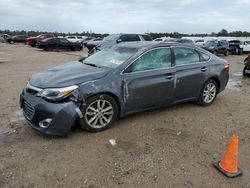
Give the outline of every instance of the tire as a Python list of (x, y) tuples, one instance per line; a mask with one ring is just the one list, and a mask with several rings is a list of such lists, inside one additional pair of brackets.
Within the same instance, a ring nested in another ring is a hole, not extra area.
[[(83, 116), (82, 121), (83, 121), (82, 125), (85, 130), (91, 132), (98, 132), (103, 131), (111, 127), (118, 115), (118, 107), (116, 102), (111, 96), (104, 94), (98, 94), (87, 99), (86, 104), (82, 110), (81, 109)], [(105, 116), (104, 112), (105, 113), (107, 114)]]
[(239, 53), (237, 54), (242, 55), (243, 53), (243, 49), (241, 49), (243, 48), (239, 49)]
[[(208, 106), (212, 104), (216, 98), (218, 91), (218, 86), (217, 84), (213, 79), (209, 79), (209, 80), (205, 82), (204, 86), (203, 86), (200, 94), (198, 100), (198, 104), (202, 106)], [(209, 97), (210, 95), (211, 99)]]
[(50, 46), (46, 46), (44, 49), (44, 51), (52, 51), (52, 47)]
[(37, 42), (36, 41), (32, 41), (31, 43), (31, 47), (35, 47)]
[(250, 76), (250, 74), (246, 73), (246, 70), (249, 70), (246, 65), (243, 70), (243, 76)]
[(226, 56), (230, 55), (229, 54), (229, 51), (228, 50), (223, 54)]

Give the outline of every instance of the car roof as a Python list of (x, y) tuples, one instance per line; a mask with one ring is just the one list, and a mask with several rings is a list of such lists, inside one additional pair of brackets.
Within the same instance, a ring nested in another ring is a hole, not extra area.
[(123, 42), (116, 45), (115, 46), (119, 47), (136, 48), (140, 49), (141, 48), (152, 48), (163, 47), (178, 46), (187, 47), (198, 48), (195, 45), (183, 43), (173, 42), (167, 42), (151, 41), (143, 41), (139, 42)]

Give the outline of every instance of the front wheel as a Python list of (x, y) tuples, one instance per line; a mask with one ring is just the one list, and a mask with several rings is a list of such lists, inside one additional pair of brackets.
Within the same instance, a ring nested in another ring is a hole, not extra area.
[(91, 132), (97, 132), (105, 130), (111, 127), (113, 123), (116, 119), (118, 114), (118, 107), (116, 102), (113, 98), (108, 95), (104, 94), (99, 94), (101, 95), (96, 95), (92, 97), (91, 97), (86, 101), (86, 105), (82, 111), (84, 117), (82, 118), (83, 122), (83, 128), (88, 131)]
[(229, 51), (228, 50), (223, 54), (226, 56), (230, 55), (229, 54)]
[(207, 106), (213, 103), (216, 97), (218, 92), (218, 88), (217, 83), (213, 80), (211, 79), (207, 81), (204, 85), (201, 92), (198, 100), (198, 104), (202, 106)]

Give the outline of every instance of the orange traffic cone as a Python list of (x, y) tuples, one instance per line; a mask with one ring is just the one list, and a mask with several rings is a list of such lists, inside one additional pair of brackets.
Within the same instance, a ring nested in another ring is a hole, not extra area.
[(214, 164), (215, 167), (222, 173), (226, 176), (231, 178), (236, 177), (242, 175), (242, 171), (238, 168), (238, 140), (239, 140), (238, 136), (234, 135), (231, 138), (231, 140), (225, 152), (221, 161), (216, 161)]

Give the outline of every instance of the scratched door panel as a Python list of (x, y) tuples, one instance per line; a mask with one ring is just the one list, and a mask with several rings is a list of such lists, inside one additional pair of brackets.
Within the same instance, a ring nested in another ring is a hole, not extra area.
[(133, 73), (124, 74), (124, 101), (127, 113), (128, 112), (143, 110), (144, 108), (161, 106), (172, 103), (173, 101), (175, 82), (175, 68), (170, 68), (168, 69), (156, 70)]

